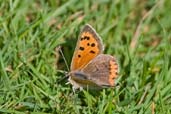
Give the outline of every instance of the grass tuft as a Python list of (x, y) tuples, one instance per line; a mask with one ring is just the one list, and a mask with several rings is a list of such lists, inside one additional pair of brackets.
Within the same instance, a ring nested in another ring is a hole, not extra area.
[[(92, 1), (88, 0), (80, 2), (77, 0), (57, 0), (53, 0), (47, 1), (43, 0), (33, 1), (35, 0), (25, 1), (16, 0), (14, 1), (11, 0), (7, 1), (0, 1), (0, 113), (39, 113), (37, 114), (56, 113), (62, 114), (69, 113), (77, 114), (82, 113), (103, 114), (107, 113), (112, 114), (114, 113), (119, 114), (123, 113), (130, 114), (145, 113), (170, 114), (171, 112), (171, 63), (171, 32), (170, 34), (171, 26), (170, 22), (171, 18), (170, 13), (171, 9), (170, 5), (171, 1), (167, 0), (150, 1), (140, 0), (128, 0), (126, 1), (122, 0), (118, 1), (106, 0)], [(70, 63), (79, 33), (81, 28), (87, 23), (93, 26), (102, 38), (105, 48), (105, 53), (115, 56), (118, 60), (120, 71), (116, 87), (93, 92), (85, 90), (73, 92), (71, 85), (66, 84), (67, 80), (61, 80), (64, 76), (67, 69), (66, 65), (60, 54), (55, 49), (60, 45), (68, 64)]]

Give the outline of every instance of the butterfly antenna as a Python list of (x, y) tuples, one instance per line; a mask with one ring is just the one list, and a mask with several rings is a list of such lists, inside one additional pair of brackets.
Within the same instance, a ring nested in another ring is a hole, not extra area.
[[(61, 49), (61, 46), (57, 46), (59, 47), (56, 47), (56, 52), (59, 52), (61, 55), (64, 61), (68, 71), (67, 73), (66, 71), (63, 73), (66, 75), (59, 80), (56, 82), (58, 83), (68, 78), (70, 76), (68, 75), (69, 69), (68, 64), (64, 55)], [(61, 72), (63, 72), (62, 70)]]
[(57, 81), (57, 83), (61, 82), (62, 81), (68, 79), (69, 75), (66, 74), (66, 75)]
[(61, 46), (57, 46), (59, 47), (56, 47), (56, 51), (60, 53), (64, 61), (68, 71), (69, 73), (69, 69), (68, 64), (64, 55), (61, 49)]

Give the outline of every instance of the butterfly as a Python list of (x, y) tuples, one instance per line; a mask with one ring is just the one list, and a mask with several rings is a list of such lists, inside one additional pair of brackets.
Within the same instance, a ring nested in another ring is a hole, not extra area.
[(78, 38), (78, 39), (75, 50), (73, 55), (71, 64), (70, 68), (70, 72), (68, 73), (69, 77), (68, 81), (72, 84), (74, 89), (78, 89), (78, 88), (82, 89), (83, 88), (87, 88), (87, 87), (91, 89), (96, 88), (94, 89), (99, 88), (114, 87), (115, 83), (115, 79), (117, 78), (118, 74), (118, 64), (116, 60), (113, 56), (105, 54), (103, 54), (104, 47), (102, 41), (100, 37), (96, 32), (95, 29), (88, 24), (86, 24), (83, 28)]

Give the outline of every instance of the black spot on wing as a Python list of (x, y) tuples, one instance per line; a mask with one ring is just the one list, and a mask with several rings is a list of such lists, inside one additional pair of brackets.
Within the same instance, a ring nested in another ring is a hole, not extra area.
[(82, 57), (80, 56), (82, 55), (78, 55), (78, 58)]
[(91, 47), (95, 47), (95, 43), (93, 43), (92, 42)]
[(81, 41), (84, 40), (83, 36), (82, 38), (81, 36)]
[(84, 47), (79, 47), (79, 48), (82, 52), (84, 49)]
[(85, 35), (84, 39), (89, 40), (90, 40), (90, 37), (86, 36)]
[(95, 51), (91, 50), (90, 53), (95, 54)]

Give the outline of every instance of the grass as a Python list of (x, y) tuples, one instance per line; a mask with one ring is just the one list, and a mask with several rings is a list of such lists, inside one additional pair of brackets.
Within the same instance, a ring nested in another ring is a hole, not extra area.
[[(119, 0), (107, 0), (91, 1), (87, 0), (80, 2), (77, 0), (60, 0), (62, 1), (51, 0), (47, 1), (43, 0), (21, 0), (10, 0), (6, 1), (0, 1), (0, 113), (15, 113), (19, 114), (32, 113), (38, 114), (53, 113), (70, 113), (77, 114), (81, 113), (98, 114), (103, 114), (107, 113), (114, 114), (149, 114), (171, 114), (171, 37), (171, 25), (170, 23), (171, 17), (170, 13), (171, 9), (169, 0)], [(65, 84), (68, 80), (59, 81), (64, 75), (61, 71), (67, 71), (66, 66), (60, 54), (54, 49), (60, 45), (68, 63), (70, 63), (75, 46), (76, 41), (81, 29), (87, 23), (91, 24), (97, 31), (102, 38), (105, 46), (105, 53), (113, 55), (118, 59), (120, 67), (120, 72), (117, 81), (117, 86), (113, 89), (105, 89), (101, 91), (91, 92), (86, 90), (73, 93), (71, 85)]]

